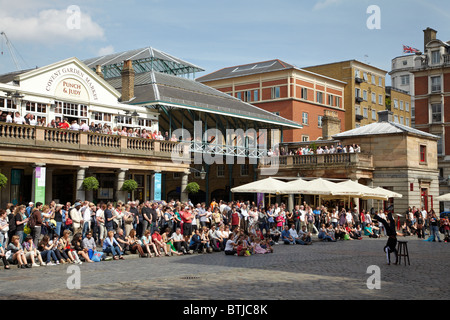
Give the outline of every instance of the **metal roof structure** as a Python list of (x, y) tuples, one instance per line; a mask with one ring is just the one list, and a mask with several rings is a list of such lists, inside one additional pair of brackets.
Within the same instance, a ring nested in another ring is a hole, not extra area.
[(156, 71), (181, 76), (189, 76), (191, 73), (195, 78), (195, 73), (205, 71), (202, 68), (193, 64), (151, 47), (147, 47), (139, 49), (131, 50), (123, 52), (111, 54), (84, 60), (83, 61), (87, 66), (95, 70), (97, 65), (100, 65), (105, 79), (107, 79), (120, 76), (124, 60), (132, 60), (133, 67), (136, 73), (148, 72), (153, 70)]
[[(223, 115), (268, 123), (295, 128), (303, 128), (300, 124), (286, 119), (236, 98), (232, 96), (193, 80), (155, 71), (136, 74), (134, 82), (135, 86), (135, 98), (130, 101), (129, 104), (136, 105), (149, 105), (164, 104), (197, 111)], [(121, 77), (106, 79), (113, 87), (120, 91), (122, 86)]]
[(408, 133), (416, 135), (423, 136), (430, 138), (439, 139), (439, 137), (423, 131), (406, 126), (390, 121), (382, 121), (363, 126), (362, 127), (343, 132), (333, 136), (334, 139), (340, 139), (346, 137), (351, 137), (373, 135), (391, 134), (402, 133)]

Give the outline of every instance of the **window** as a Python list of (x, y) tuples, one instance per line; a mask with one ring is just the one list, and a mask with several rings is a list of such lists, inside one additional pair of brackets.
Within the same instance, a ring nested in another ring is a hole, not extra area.
[(375, 120), (376, 122), (377, 118), (377, 114), (376, 110), (372, 110), (372, 120)]
[(394, 115), (394, 123), (397, 123), (398, 125), (399, 121), (398, 115)]
[(335, 99), (336, 97), (335, 103), (337, 108), (338, 106), (340, 109), (341, 103), (341, 98), (336, 96)]
[(363, 75), (363, 79), (366, 81), (368, 81), (368, 77), (367, 72), (364, 72)]
[(415, 117), (415, 106), (411, 105), (411, 116), (413, 120)]
[(401, 85), (409, 85), (410, 83), (410, 76), (408, 75), (402, 75), (404, 76), (400, 76)]
[[(141, 127), (148, 127), (148, 128), (152, 127), (152, 121), (150, 119), (146, 119), (140, 118), (138, 120), (138, 125)], [(106, 121), (112, 121), (110, 120), (103, 120)], [(107, 115), (109, 114), (104, 114)]]
[(333, 106), (333, 102), (334, 98), (333, 100), (334, 96), (332, 95), (328, 95), (328, 104), (329, 106)]
[(376, 93), (372, 93), (372, 103), (376, 103)]
[(272, 99), (276, 99), (280, 98), (280, 87), (273, 87), (271, 90), (271, 95)]
[(375, 75), (372, 75), (372, 84), (376, 85), (374, 84), (376, 84), (376, 79)]
[(404, 123), (404, 117), (402, 116), (400, 116), (400, 124), (403, 125)]
[(363, 90), (363, 97), (364, 101), (368, 101), (368, 95), (366, 94), (368, 94), (366, 90)]
[(355, 114), (357, 115), (361, 115), (361, 110), (360, 106), (355, 106)]
[(436, 77), (431, 77), (431, 92), (441, 92), (441, 77), (439, 76), (434, 76)]
[(397, 109), (398, 109), (398, 100), (396, 99), (394, 99), (394, 108)]
[(437, 134), (437, 135), (439, 138), (439, 140), (437, 142), (437, 151), (438, 155), (443, 155), (443, 138), (441, 134)]
[(410, 122), (409, 118), (405, 118), (405, 124), (406, 126), (410, 126)]
[(408, 113), (409, 111), (409, 102), (405, 102), (405, 109)]
[(248, 176), (249, 174), (249, 165), (247, 164), (244, 164), (240, 165), (240, 175), (243, 176)]
[(363, 108), (363, 116), (364, 118), (368, 118), (368, 108)]
[(117, 123), (121, 124), (125, 124), (130, 125), (132, 124), (132, 119), (131, 117), (121, 116), (117, 116), (116, 119), (117, 119)]
[(383, 95), (379, 95), (378, 101), (379, 105), (383, 105)]
[(223, 165), (217, 165), (217, 177), (224, 177), (225, 175), (225, 166)]
[(323, 104), (323, 92), (317, 92), (316, 95), (316, 102), (322, 104)]
[(307, 125), (308, 125), (308, 113), (304, 112), (302, 114), (302, 124)]
[(181, 174), (178, 172), (174, 172), (173, 175), (173, 179), (180, 179), (181, 178)]
[(309, 141), (309, 136), (305, 135), (302, 135), (302, 141), (305, 142)]
[(259, 101), (259, 90), (254, 90), (253, 95), (254, 93), (254, 97), (253, 101)]
[(432, 119), (432, 123), (441, 123), (442, 121), (442, 112), (441, 104), (433, 104), (431, 105)]
[(308, 98), (308, 89), (306, 88), (302, 88), (301, 91), (301, 98), (307, 100)]
[(247, 102), (251, 102), (252, 97), (252, 93), (251, 91), (247, 91), (245, 92), (244, 101)]
[(420, 145), (420, 162), (422, 163), (426, 163), (427, 160), (426, 155), (427, 155), (426, 152), (426, 146), (422, 145)]
[(360, 78), (360, 70), (356, 69), (355, 70), (355, 76), (356, 78)]
[(440, 64), (440, 51), (438, 50), (434, 51), (432, 51), (431, 54), (431, 63), (434, 64)]
[(379, 77), (379, 84), (378, 84), (381, 88), (383, 85), (383, 78), (381, 77)]
[(242, 100), (242, 93), (241, 92), (237, 92), (237, 96), (236, 97), (241, 100)]
[(322, 122), (323, 116), (318, 116), (318, 127), (322, 127)]
[(361, 97), (361, 90), (359, 88), (355, 88), (355, 97)]
[(402, 110), (403, 112), (404, 108), (404, 102), (402, 101), (400, 101), (400, 110)]

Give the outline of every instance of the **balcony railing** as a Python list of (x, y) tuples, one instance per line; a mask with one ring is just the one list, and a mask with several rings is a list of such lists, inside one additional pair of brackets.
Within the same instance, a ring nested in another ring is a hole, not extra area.
[(297, 155), (273, 157), (265, 157), (261, 158), (259, 168), (278, 166), (281, 168), (295, 168), (297, 169), (323, 166), (324, 167), (328, 167), (333, 165), (342, 166), (352, 166), (368, 168), (373, 168), (373, 160), (372, 155), (361, 153), (335, 153), (331, 154), (305, 155)]
[(5, 123), (0, 123), (0, 145), (12, 145), (36, 147), (51, 148), (57, 148), (60, 150), (76, 150), (82, 152), (112, 152), (118, 154), (156, 157), (171, 158), (172, 155), (181, 157), (187, 150), (182, 143), (160, 140), (155, 140), (122, 136), (95, 133), (34, 126)]

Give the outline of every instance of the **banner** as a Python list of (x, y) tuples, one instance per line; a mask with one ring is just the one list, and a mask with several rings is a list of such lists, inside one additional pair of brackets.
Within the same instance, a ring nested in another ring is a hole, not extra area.
[(162, 183), (162, 174), (160, 173), (155, 173), (153, 176), (153, 200), (160, 201), (161, 201)]
[(36, 167), (35, 170), (35, 191), (34, 189), (35, 195), (35, 203), (39, 202), (44, 203), (45, 203), (45, 192), (46, 168), (44, 167)]

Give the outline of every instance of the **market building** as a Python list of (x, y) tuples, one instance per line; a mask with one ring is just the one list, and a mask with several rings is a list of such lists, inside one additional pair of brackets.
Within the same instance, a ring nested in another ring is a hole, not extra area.
[[(74, 57), (37, 69), (14, 72), (0, 76), (0, 111), (25, 117), (30, 114), (34, 116), (33, 125), (0, 122), (0, 143), (3, 152), (0, 156), (1, 173), (8, 177), (8, 185), (1, 190), (1, 205), (34, 201), (48, 202), (53, 199), (62, 203), (79, 199), (114, 201), (166, 199), (168, 195), (187, 201), (186, 187), (191, 173), (195, 176), (205, 169), (207, 178), (199, 184), (206, 195), (226, 193), (233, 172), (245, 172), (244, 178), (252, 182), (256, 177), (253, 173), (258, 159), (281, 140), (283, 129), (300, 128), (300, 125), (241, 101), (190, 79), (201, 68), (153, 48), (148, 47), (81, 61)], [(175, 141), (147, 139), (138, 137), (51, 128), (37, 124), (63, 120), (80, 124), (108, 126), (112, 129), (143, 130), (179, 135)], [(214, 156), (234, 160), (223, 163), (227, 165), (224, 180), (218, 180), (210, 174), (210, 169), (222, 173), (222, 169), (215, 168), (216, 162), (204, 160)], [(94, 176), (101, 182), (98, 191), (85, 191), (82, 184), (87, 176)], [(122, 190), (123, 181), (134, 178), (139, 188), (131, 194)]]

